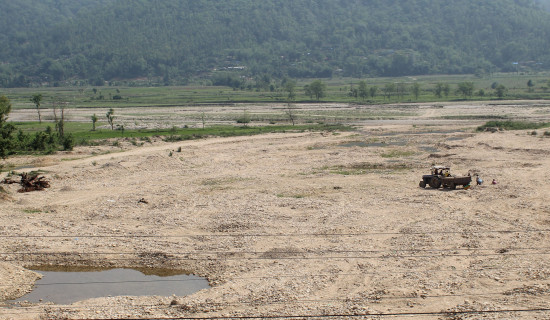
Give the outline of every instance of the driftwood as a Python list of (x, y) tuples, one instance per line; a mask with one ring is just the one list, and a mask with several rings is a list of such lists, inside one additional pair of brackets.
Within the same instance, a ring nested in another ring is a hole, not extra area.
[(5, 178), (2, 182), (4, 184), (13, 184), (20, 183), (20, 182), (9, 178)]
[(6, 178), (1, 182), (5, 184), (11, 184), (18, 183), (23, 187), (17, 191), (20, 193), (43, 190), (50, 187), (49, 181), (46, 180), (44, 176), (40, 176), (37, 174), (32, 174), (22, 173), (18, 175), (22, 178), (18, 181), (8, 178)]

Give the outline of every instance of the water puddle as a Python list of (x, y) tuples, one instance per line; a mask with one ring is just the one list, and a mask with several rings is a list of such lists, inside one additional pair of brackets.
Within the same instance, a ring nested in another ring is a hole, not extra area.
[(426, 152), (431, 153), (435, 153), (439, 152), (439, 149), (438, 149), (434, 147), (426, 146), (422, 146), (418, 148)]
[(28, 294), (14, 301), (45, 302), (52, 302), (58, 304), (67, 304), (86, 299), (113, 296), (170, 296), (174, 294), (178, 296), (185, 296), (209, 287), (207, 279), (196, 276), (186, 274), (180, 271), (161, 269), (108, 269), (47, 267), (31, 269), (43, 275), (42, 279), (36, 281), (34, 290)]
[(462, 135), (464, 136), (460, 136), (450, 137), (445, 140), (449, 141), (458, 141), (466, 139), (472, 137), (472, 135)]
[(339, 145), (339, 147), (378, 147), (397, 146), (405, 146), (407, 143), (404, 141), (379, 142), (370, 142), (358, 141), (354, 141), (352, 142), (344, 143)]
[(407, 135), (421, 135), (442, 134), (449, 134), (462, 133), (465, 131), (457, 130), (431, 130), (429, 131), (404, 131), (406, 132), (400, 131), (395, 131), (378, 134), (378, 136), (388, 136)]

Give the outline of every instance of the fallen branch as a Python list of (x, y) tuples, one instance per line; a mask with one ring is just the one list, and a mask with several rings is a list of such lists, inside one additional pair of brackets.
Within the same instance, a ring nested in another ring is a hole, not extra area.
[(1, 182), (5, 184), (11, 184), (18, 183), (23, 187), (17, 191), (21, 193), (35, 191), (40, 191), (50, 187), (49, 181), (46, 180), (44, 176), (40, 176), (37, 174), (32, 174), (22, 173), (18, 175), (22, 178), (19, 182), (10, 178), (6, 178)]
[(9, 178), (5, 178), (2, 182), (4, 184), (11, 184), (20, 183), (19, 181), (15, 181), (15, 180)]

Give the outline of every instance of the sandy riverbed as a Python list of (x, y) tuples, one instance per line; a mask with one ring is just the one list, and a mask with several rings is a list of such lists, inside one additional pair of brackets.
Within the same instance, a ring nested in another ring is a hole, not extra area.
[[(18, 297), (30, 289), (39, 275), (25, 268), (38, 265), (67, 265), (111, 267), (160, 267), (186, 270), (208, 278), (213, 287), (186, 297), (111, 297), (92, 299), (65, 306), (45, 303), (12, 305), (5, 303), (0, 310), (0, 319), (86, 318), (338, 315), (431, 313), (454, 311), (528, 310), (548, 307), (550, 300), (550, 267), (548, 245), (550, 238), (550, 180), (550, 137), (544, 136), (545, 130), (476, 133), (475, 126), (485, 121), (467, 121), (445, 116), (498, 114), (515, 119), (547, 121), (550, 109), (540, 102), (521, 105), (485, 105), (413, 106), (415, 114), (390, 120), (353, 120), (359, 130), (352, 132), (295, 132), (246, 137), (218, 138), (172, 143), (156, 141), (137, 147), (127, 143), (120, 148), (104, 147), (77, 148), (71, 153), (39, 158), (13, 158), (6, 162), (42, 167), (52, 186), (44, 192), (17, 193), (17, 185), (1, 185), (6, 192), (0, 199), (0, 266), (1, 300)], [(420, 189), (417, 184), (432, 164), (450, 165), (455, 174), (479, 173), (486, 183), (467, 190)], [(485, 318), (547, 319), (550, 312), (525, 312), (521, 313), (486, 313)], [(479, 315), (458, 314), (455, 319), (478, 319)], [(417, 314), (414, 319), (452, 318)]]

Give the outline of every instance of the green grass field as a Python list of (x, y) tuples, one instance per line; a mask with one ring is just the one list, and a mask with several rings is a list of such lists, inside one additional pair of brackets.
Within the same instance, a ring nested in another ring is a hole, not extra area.
[[(327, 86), (326, 94), (319, 102), (371, 104), (452, 101), (459, 100), (498, 100), (493, 87), (498, 84), (504, 85), (507, 90), (503, 99), (550, 99), (550, 73), (528, 74), (509, 74), (496, 74), (485, 77), (477, 77), (470, 75), (455, 75), (423, 76), (392, 78), (379, 78), (357, 79), (345, 78), (323, 79)], [(228, 87), (200, 86), (160, 87), (103, 87), (79, 87), (57, 88), (50, 87), (30, 88), (0, 89), (0, 95), (7, 95), (15, 109), (34, 108), (31, 98), (34, 94), (43, 94), (42, 108), (50, 107), (59, 102), (65, 103), (69, 108), (111, 107), (116, 108), (133, 107), (182, 106), (208, 104), (257, 103), (286, 103), (287, 93), (280, 89), (274, 91), (234, 90)], [(378, 90), (377, 94), (364, 100), (350, 96), (350, 88), (357, 87), (360, 80), (366, 81), (368, 87), (377, 86)], [(304, 93), (303, 87), (313, 80), (299, 80), (297, 86), (295, 103), (317, 102)], [(457, 84), (466, 81), (474, 83), (474, 94), (470, 97), (464, 97), (456, 93)], [(433, 90), (437, 83), (447, 83), (451, 90), (448, 96), (440, 98), (435, 97)], [(391, 94), (389, 98), (383, 95), (383, 89), (387, 83), (398, 84), (404, 88), (404, 92)], [(411, 85), (415, 82), (420, 83), (420, 93), (417, 99), (411, 92)], [(527, 84), (530, 79), (533, 85), (530, 89)], [(479, 95), (481, 89), (485, 95)]]

